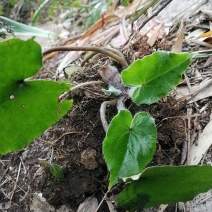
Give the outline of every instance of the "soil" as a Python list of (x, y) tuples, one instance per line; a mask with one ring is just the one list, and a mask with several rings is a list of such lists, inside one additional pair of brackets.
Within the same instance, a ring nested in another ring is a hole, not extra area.
[[(106, 83), (104, 86), (94, 85), (79, 89), (70, 96), (74, 101), (73, 107), (62, 119), (43, 134), (22, 151), (1, 157), (0, 171), (2, 175), (0, 178), (1, 187), (0, 194), (0, 210), (5, 211), (30, 211), (30, 203), (33, 196), (34, 192), (41, 192), (49, 203), (57, 208), (63, 205), (68, 205), (75, 212), (78, 206), (88, 197), (95, 196), (100, 201), (107, 190), (108, 180), (109, 175), (102, 153), (102, 144), (105, 134), (100, 118), (99, 110), (102, 102), (115, 98), (114, 96), (109, 97), (103, 94), (101, 87), (107, 88)], [(126, 103), (126, 107), (134, 114), (141, 110), (147, 111), (155, 118), (158, 131), (158, 136), (157, 149), (155, 153), (154, 158), (150, 165), (163, 165), (168, 164), (175, 165), (184, 164), (186, 160), (186, 133), (187, 127), (185, 115), (186, 115), (187, 103), (183, 101), (177, 102), (174, 97), (174, 92), (157, 103), (150, 106), (144, 105), (141, 107), (134, 105), (129, 99)], [(97, 55), (83, 68), (73, 75), (71, 79), (74, 83), (78, 83), (101, 79), (97, 71), (107, 58)], [(146, 45), (146, 40), (140, 39), (139, 42), (122, 51), (130, 63), (133, 60), (135, 55), (139, 58), (152, 53), (153, 49)], [(55, 72), (57, 62), (64, 54), (58, 54), (53, 58), (46, 61), (43, 68), (35, 78), (55, 79), (52, 73), (56, 73)], [(38, 159), (44, 159), (62, 166), (65, 178), (61, 180), (56, 179), (49, 171), (49, 167), (41, 164)], [(107, 108), (107, 116), (108, 123), (117, 112), (116, 108), (112, 106)], [(166, 50), (170, 49), (170, 43), (168, 39), (165, 43), (161, 41), (154, 48)], [(108, 194), (108, 199), (117, 193), (117, 189), (122, 189), (120, 184), (116, 189)], [(104, 202), (99, 211), (110, 211)], [(120, 70), (120, 66), (114, 62), (110, 62)], [(146, 48), (142, 47), (144, 42)], [(208, 116), (204, 117), (206, 121)], [(172, 210), (170, 207), (167, 211)]]

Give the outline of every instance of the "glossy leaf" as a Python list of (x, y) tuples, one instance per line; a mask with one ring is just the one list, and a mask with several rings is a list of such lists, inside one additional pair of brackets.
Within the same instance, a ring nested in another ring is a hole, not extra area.
[(122, 207), (131, 211), (140, 210), (151, 207), (157, 206), (161, 204), (170, 204), (180, 202), (184, 202), (190, 200), (200, 193), (205, 192), (212, 188), (212, 166), (180, 166), (178, 167), (164, 166), (161, 167), (152, 167), (145, 169), (141, 175), (139, 180), (132, 182), (123, 192), (118, 195), (118, 206)]
[(132, 119), (131, 113), (127, 110), (121, 110), (112, 120), (108, 128), (107, 134), (104, 140), (103, 145), (103, 152), (106, 163), (108, 168), (110, 172), (110, 179), (109, 188), (117, 183), (118, 178), (127, 178), (133, 175), (135, 175), (142, 171), (146, 166), (152, 159), (155, 150), (156, 144), (156, 129), (155, 125), (154, 120), (148, 113), (144, 112), (137, 113)]
[(151, 104), (156, 102), (166, 95), (172, 90), (176, 87), (176, 85), (180, 82), (181, 76), (186, 70), (190, 63), (191, 55), (187, 53), (178, 54), (166, 52), (156, 52), (151, 55), (147, 56), (140, 60), (138, 60), (133, 63), (126, 69), (122, 72), (121, 76), (125, 85), (132, 87), (131, 97), (133, 101), (137, 104)]
[(33, 139), (40, 135), (49, 127), (66, 114), (72, 105), (72, 101), (59, 102), (59, 96), (63, 93), (69, 90), (69, 86), (63, 83), (59, 83), (51, 81), (39, 80), (33, 80), (25, 79), (34, 75), (40, 68), (42, 64), (42, 55), (40, 46), (33, 40), (24, 41), (17, 39), (14, 39), (0, 43), (0, 108), (1, 121), (0, 122), (0, 154), (4, 154), (21, 149), (29, 143)]
[(53, 176), (59, 179), (64, 179), (64, 174), (62, 169), (59, 165), (52, 163), (50, 166), (50, 171)]

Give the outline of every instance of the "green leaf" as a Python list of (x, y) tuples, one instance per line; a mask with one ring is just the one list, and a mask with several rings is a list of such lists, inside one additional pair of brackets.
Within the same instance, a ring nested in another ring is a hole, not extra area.
[(184, 202), (190, 200), (200, 193), (205, 192), (212, 188), (212, 166), (180, 166), (178, 167), (164, 166), (161, 167), (151, 167), (144, 170), (140, 177), (139, 181), (133, 181), (123, 192), (118, 195), (118, 206), (122, 207), (131, 211), (140, 210), (151, 207), (157, 206), (161, 204), (170, 204), (180, 202)]
[(126, 69), (122, 72), (121, 76), (125, 85), (132, 87), (132, 100), (137, 104), (151, 104), (156, 102), (166, 95), (172, 90), (174, 89), (176, 85), (180, 82), (181, 76), (186, 70), (190, 63), (191, 55), (187, 53), (178, 54), (166, 52), (156, 52), (151, 55), (147, 56), (140, 60), (138, 60), (133, 63)]
[(59, 83), (51, 81), (39, 80), (33, 80), (31, 81), (26, 79), (35, 74), (40, 68), (42, 64), (42, 55), (40, 46), (33, 40), (24, 41), (17, 39), (13, 39), (0, 43), (0, 108), (1, 119), (0, 124), (0, 154), (5, 154), (9, 152), (18, 150), (24, 147), (33, 139), (40, 135), (49, 127), (66, 114), (72, 105), (72, 100), (59, 102), (58, 98), (63, 93), (69, 90), (69, 86), (63, 83)]
[(36, 26), (35, 25), (39, 18), (41, 13), (41, 10), (44, 9), (44, 8), (50, 0), (44, 0), (37, 9), (34, 13), (33, 17), (32, 18), (32, 23), (31, 21), (32, 25), (32, 26)]
[(52, 164), (49, 162), (45, 159), (38, 159), (41, 164), (50, 166)]
[(64, 179), (64, 174), (62, 169), (59, 165), (52, 163), (50, 166), (50, 171), (53, 176), (59, 179)]
[(50, 31), (41, 29), (41, 28), (31, 26), (27, 25), (17, 22), (5, 17), (1, 16), (0, 17), (0, 21), (6, 26), (10, 26), (13, 31), (15, 35), (22, 35), (35, 36), (49, 38), (53, 39), (56, 38), (56, 34)]
[(144, 112), (137, 113), (132, 120), (131, 113), (127, 110), (121, 110), (112, 120), (108, 128), (107, 134), (104, 140), (103, 145), (103, 152), (106, 163), (110, 172), (110, 179), (109, 188), (110, 188), (117, 183), (118, 178), (127, 178), (137, 174), (143, 170), (146, 166), (152, 159), (156, 146), (156, 129), (155, 125), (154, 120), (148, 113)]

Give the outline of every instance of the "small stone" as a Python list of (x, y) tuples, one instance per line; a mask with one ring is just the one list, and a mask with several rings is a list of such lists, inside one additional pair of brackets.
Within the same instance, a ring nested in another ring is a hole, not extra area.
[(98, 167), (98, 163), (96, 161), (96, 150), (94, 149), (88, 148), (82, 152), (81, 155), (81, 162), (85, 167), (85, 168), (89, 170), (93, 170)]

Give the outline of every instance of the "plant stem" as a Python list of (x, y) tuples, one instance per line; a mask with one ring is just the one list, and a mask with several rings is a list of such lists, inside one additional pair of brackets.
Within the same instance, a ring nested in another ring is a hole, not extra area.
[(117, 55), (121, 58), (127, 63), (127, 61), (125, 57), (122, 52), (114, 48), (105, 48), (106, 50), (110, 52), (110, 51)]
[[(197, 53), (192, 53), (192, 59), (202, 59), (207, 58), (212, 56), (212, 55), (210, 52), (209, 54), (205, 53), (199, 53), (201, 54)], [(211, 49), (208, 51), (211, 52)]]
[(161, 9), (159, 9), (148, 18), (145, 20), (139, 28), (138, 30), (140, 31), (145, 25), (145, 24), (151, 20), (153, 18), (159, 14), (168, 4), (172, 2), (172, 0), (169, 0), (163, 4), (160, 8)]
[(117, 107), (118, 111), (119, 111), (126, 108), (125, 105), (125, 101), (130, 97), (126, 96), (120, 96), (117, 101)]
[(115, 98), (114, 100), (106, 101), (101, 104), (100, 111), (100, 117), (103, 127), (105, 131), (106, 133), (108, 128), (108, 123), (105, 116), (106, 110), (107, 105), (115, 105), (117, 101)]
[(71, 88), (69, 92), (66, 92), (59, 97), (59, 102), (62, 102), (68, 98), (70, 93), (75, 90), (80, 88), (83, 87), (90, 85), (99, 84), (104, 84), (104, 82), (99, 80), (100, 81), (92, 81), (81, 83)]
[(118, 55), (114, 53), (109, 51), (106, 49), (100, 47), (88, 46), (81, 47), (79, 46), (73, 46), (69, 47), (65, 46), (57, 46), (59, 47), (54, 47), (47, 50), (43, 52), (43, 56), (44, 56), (53, 52), (62, 51), (92, 51), (107, 55), (108, 56), (110, 57), (121, 64), (124, 67), (122, 68), (127, 68), (128, 66), (128, 65), (125, 59), (124, 59)]
[(99, 54), (97, 52), (93, 52), (85, 58), (81, 63), (81, 67), (83, 67), (85, 64), (86, 63), (93, 57), (97, 54)]
[(75, 86), (70, 89), (71, 92), (82, 87), (89, 86), (87, 85), (100, 84), (104, 84), (104, 82), (102, 81), (91, 81), (87, 82), (81, 83)]
[(148, 9), (153, 6), (159, 1), (157, 0), (152, 0), (149, 4), (143, 7), (140, 11), (136, 12), (131, 15), (131, 23), (135, 22), (140, 16), (147, 12)]
[(98, 211), (103, 202), (107, 196), (107, 195), (110, 190), (110, 189), (105, 193), (104, 197), (103, 197), (95, 211), (96, 212)]

